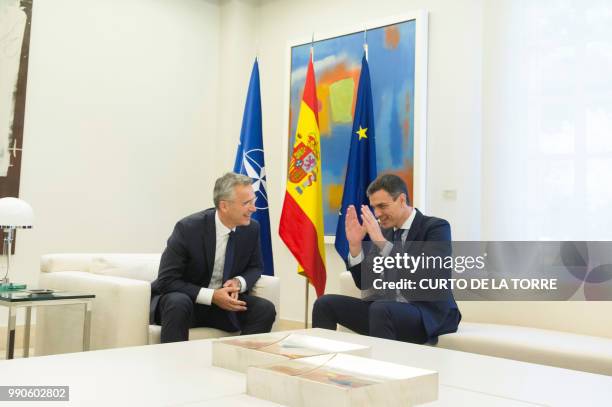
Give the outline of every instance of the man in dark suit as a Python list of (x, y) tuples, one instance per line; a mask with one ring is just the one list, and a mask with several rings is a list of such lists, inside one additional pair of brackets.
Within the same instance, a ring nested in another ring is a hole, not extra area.
[[(451, 238), (450, 225), (446, 220), (425, 216), (409, 204), (407, 187), (400, 177), (385, 173), (376, 179), (368, 186), (367, 193), (374, 214), (366, 204), (361, 207), (361, 224), (354, 206), (349, 206), (346, 217), (345, 228), (350, 252), (347, 261), (347, 265), (358, 288), (365, 289), (371, 288), (370, 284), (362, 281), (362, 275), (371, 275), (371, 258), (375, 255), (387, 256), (393, 252), (401, 251), (412, 256), (427, 255), (446, 256), (451, 254)], [(450, 291), (429, 300), (407, 300), (404, 293), (398, 293), (394, 299), (368, 300), (339, 295), (324, 295), (316, 300), (313, 310), (313, 326), (334, 330), (340, 324), (360, 334), (415, 343), (436, 343), (439, 335), (456, 331), (462, 316)], [(362, 243), (367, 233), (370, 238), (372, 247), (365, 257)]]
[(162, 255), (157, 279), (152, 284), (150, 323), (162, 325), (161, 336), (162, 343), (188, 340), (189, 327), (207, 326), (230, 332), (241, 331), (241, 334), (252, 334), (270, 331), (276, 315), (274, 305), (266, 299), (249, 295), (249, 291), (260, 277), (263, 270), (258, 223), (251, 220), (251, 215), (256, 211), (254, 191), (249, 177), (233, 173), (228, 173), (216, 180), (213, 197), (215, 207), (188, 216), (177, 223)]

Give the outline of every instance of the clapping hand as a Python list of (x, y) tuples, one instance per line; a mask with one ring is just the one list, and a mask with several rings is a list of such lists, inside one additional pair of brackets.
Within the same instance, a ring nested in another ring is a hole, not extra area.
[(367, 205), (362, 205), (361, 210), (363, 223), (363, 227), (366, 229), (367, 233), (372, 241), (377, 244), (387, 242), (383, 235), (378, 221)]
[(345, 220), (345, 231), (347, 239), (349, 243), (349, 249), (352, 256), (356, 257), (361, 251), (361, 244), (366, 234), (366, 227), (360, 224), (355, 207), (351, 204), (347, 209)]

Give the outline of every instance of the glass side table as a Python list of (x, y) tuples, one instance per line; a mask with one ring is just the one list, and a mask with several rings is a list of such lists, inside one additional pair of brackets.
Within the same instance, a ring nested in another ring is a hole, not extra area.
[(83, 351), (90, 350), (91, 321), (92, 302), (96, 295), (62, 291), (58, 291), (35, 293), (31, 293), (27, 291), (4, 291), (0, 293), (0, 306), (9, 307), (8, 319), (6, 349), (6, 359), (13, 359), (14, 355), (16, 319), (16, 314), (17, 308), (26, 308), (26, 317), (23, 344), (23, 358), (29, 357), (30, 337), (31, 313), (32, 307), (55, 305), (84, 304)]

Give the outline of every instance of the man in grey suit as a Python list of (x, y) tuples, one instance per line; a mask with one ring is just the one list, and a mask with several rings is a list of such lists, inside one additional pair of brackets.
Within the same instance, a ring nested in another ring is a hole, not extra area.
[(239, 331), (243, 334), (261, 333), (270, 331), (276, 315), (274, 305), (266, 299), (249, 295), (249, 291), (260, 277), (263, 269), (258, 223), (250, 218), (256, 209), (251, 177), (232, 173), (228, 173), (216, 180), (213, 197), (215, 207), (185, 217), (176, 224), (161, 258), (158, 277), (152, 284), (150, 321), (161, 326), (161, 343), (184, 341), (188, 339), (189, 328), (202, 326), (213, 327), (230, 332)]

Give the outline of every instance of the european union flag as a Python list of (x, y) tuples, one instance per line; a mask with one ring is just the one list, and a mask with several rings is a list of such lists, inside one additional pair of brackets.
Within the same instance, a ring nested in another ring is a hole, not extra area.
[(246, 175), (253, 179), (253, 186), (256, 196), (256, 203), (257, 210), (252, 217), (260, 223), (260, 236), (264, 267), (263, 274), (274, 275), (269, 216), (266, 178), (262, 131), (262, 121), (260, 87), (258, 63), (256, 58), (253, 66), (249, 86), (243, 117), (241, 132), (234, 168), (234, 172)]
[(360, 205), (369, 204), (366, 192), (368, 186), (377, 176), (374, 120), (369, 69), (365, 53), (364, 54), (358, 88), (350, 146), (343, 196), (336, 233), (335, 248), (345, 262), (349, 252), (349, 247), (345, 232), (345, 218), (347, 207), (353, 204), (360, 215)]

